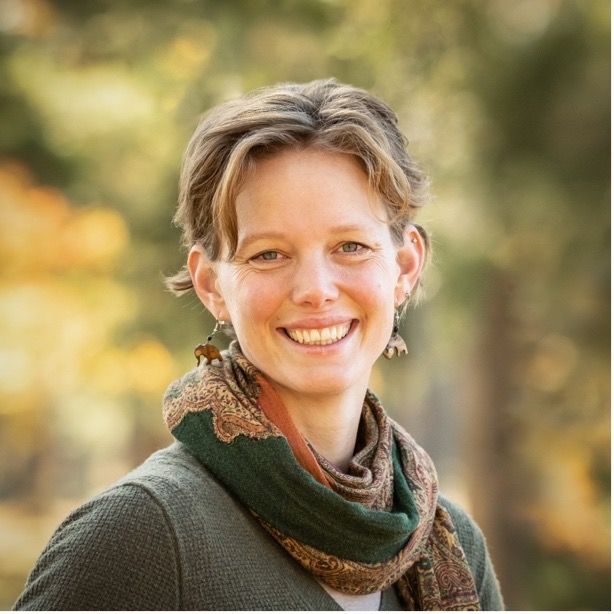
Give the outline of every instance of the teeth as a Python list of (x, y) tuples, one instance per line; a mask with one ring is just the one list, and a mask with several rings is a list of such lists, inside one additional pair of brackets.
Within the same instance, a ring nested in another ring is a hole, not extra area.
[(287, 329), (288, 334), (293, 340), (302, 344), (317, 345), (328, 345), (334, 343), (347, 335), (352, 323), (348, 323), (320, 329)]

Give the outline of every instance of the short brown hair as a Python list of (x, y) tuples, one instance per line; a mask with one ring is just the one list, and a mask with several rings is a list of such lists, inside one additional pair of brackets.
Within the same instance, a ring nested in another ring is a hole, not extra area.
[[(197, 244), (202, 245), (209, 259), (213, 261), (220, 259), (223, 245), (227, 245), (231, 257), (237, 248), (237, 223), (234, 203), (247, 172), (256, 160), (289, 147), (315, 147), (352, 155), (362, 164), (371, 185), (381, 197), (388, 211), (392, 238), (398, 242), (402, 241), (402, 233), (415, 216), (416, 208), (423, 204), (426, 178), (406, 150), (407, 140), (399, 129), (397, 116), (384, 102), (362, 89), (327, 79), (300, 84), (285, 83), (259, 89), (214, 108), (204, 116), (193, 134), (184, 155), (180, 179), (179, 204), (173, 221), (181, 228), (183, 243), (188, 249)], [(178, 295), (194, 288), (188, 270), (184, 266), (179, 272), (166, 280), (168, 288)], [(427, 244), (429, 239), (423, 229), (417, 226)]]

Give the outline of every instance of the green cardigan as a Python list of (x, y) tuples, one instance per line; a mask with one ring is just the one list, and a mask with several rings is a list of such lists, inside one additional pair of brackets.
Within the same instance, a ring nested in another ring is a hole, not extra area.
[[(152, 455), (147, 461), (104, 492), (79, 507), (61, 524), (40, 556), (14, 609), (39, 610), (340, 610), (338, 603), (265, 532), (259, 524), (189, 452), (181, 443), (174, 444)], [(476, 581), (482, 609), (503, 610), (501, 595), (482, 533), (473, 521), (457, 506), (442, 498), (441, 502), (451, 514)], [(393, 587), (383, 591), (380, 610), (399, 610), (400, 605)]]

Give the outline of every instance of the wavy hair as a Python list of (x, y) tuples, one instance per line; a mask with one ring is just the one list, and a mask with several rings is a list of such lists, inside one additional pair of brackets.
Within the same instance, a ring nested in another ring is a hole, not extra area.
[[(303, 83), (285, 83), (262, 88), (220, 105), (205, 114), (193, 134), (184, 154), (179, 183), (179, 204), (173, 221), (182, 231), (182, 241), (187, 250), (196, 244), (202, 245), (208, 258), (213, 261), (220, 259), (224, 245), (230, 258), (234, 255), (237, 245), (237, 221), (234, 203), (248, 172), (257, 160), (286, 148), (312, 147), (353, 155), (362, 166), (372, 187), (379, 195), (387, 210), (392, 238), (398, 243), (402, 241), (403, 232), (415, 217), (416, 209), (424, 203), (427, 179), (406, 150), (407, 140), (399, 129), (397, 116), (384, 102), (361, 88), (338, 83), (334, 78)], [(182, 294), (194, 288), (186, 266), (166, 280), (167, 287), (176, 294)], [(421, 227), (416, 226), (423, 237), (428, 248), (428, 236)]]

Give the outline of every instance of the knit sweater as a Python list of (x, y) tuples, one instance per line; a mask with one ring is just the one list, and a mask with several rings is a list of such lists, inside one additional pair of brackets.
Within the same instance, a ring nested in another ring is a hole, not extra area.
[[(339, 604), (269, 536), (246, 508), (232, 497), (218, 481), (178, 442), (152, 455), (145, 463), (100, 494), (76, 509), (58, 528), (39, 558), (14, 609), (33, 610), (340, 610)], [(481, 531), (465, 512), (441, 496), (440, 501), (451, 515), (476, 582), (482, 610), (503, 610), (499, 588)], [(380, 610), (400, 610), (400, 605), (394, 587), (382, 592)]]

